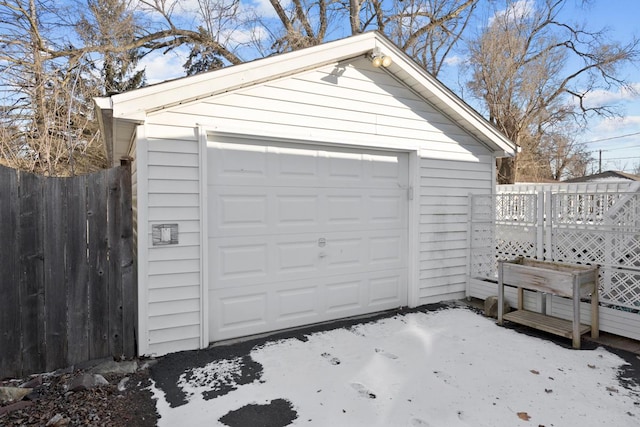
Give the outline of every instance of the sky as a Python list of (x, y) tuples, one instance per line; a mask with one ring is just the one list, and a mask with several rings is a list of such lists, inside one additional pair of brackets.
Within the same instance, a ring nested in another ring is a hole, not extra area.
[[(450, 308), (442, 311), (399, 315), (369, 323), (305, 335), (306, 341), (295, 338), (267, 342), (250, 350), (249, 359), (243, 355), (222, 359), (200, 353), (197, 366), (187, 362), (183, 372), (176, 371), (179, 400), (175, 388), (171, 387), (168, 395), (157, 383), (151, 387), (159, 414), (158, 426), (192, 425), (227, 426), (248, 425), (227, 422), (243, 413), (266, 411), (276, 402), (281, 402), (278, 412), (282, 418), (286, 412), (292, 422), (277, 425), (366, 427), (381, 426), (444, 427), (595, 426), (637, 427), (640, 416), (639, 396), (640, 388), (636, 385), (623, 386), (618, 377), (627, 361), (603, 348), (575, 350), (496, 325), (495, 320), (462, 308)], [(175, 361), (170, 364), (175, 373)]]
[[(577, 143), (582, 145), (591, 154), (593, 161), (588, 170), (589, 173), (596, 173), (600, 170), (619, 170), (631, 173), (640, 167), (640, 58), (638, 64), (624, 69), (623, 76), (634, 86), (638, 88), (638, 94), (616, 91), (595, 93), (590, 100), (601, 99), (616, 106), (623, 114), (622, 118), (610, 119), (592, 118), (582, 133), (577, 136)], [(609, 29), (612, 40), (629, 41), (635, 36), (640, 37), (640, 25), (637, 18), (640, 13), (640, 0), (591, 0), (589, 9), (580, 8), (581, 0), (568, 0), (563, 13), (572, 21), (584, 21), (590, 30)], [(184, 75), (182, 65), (186, 59), (174, 53), (163, 55), (149, 55), (139, 64), (147, 69), (147, 83), (155, 83)], [(457, 68), (452, 66), (444, 69), (440, 77), (443, 82), (456, 92), (455, 82), (459, 81)], [(266, 0), (257, 0), (252, 3), (272, 14), (272, 9)]]
[[(627, 172), (632, 172), (634, 166), (640, 164), (640, 94), (621, 93), (603, 93), (599, 95), (617, 102), (624, 109), (625, 117), (621, 119), (603, 120), (592, 120), (586, 132), (578, 138), (593, 155), (597, 160), (602, 149), (602, 170), (623, 170)], [(630, 40), (635, 36), (640, 38), (640, 25), (637, 17), (640, 13), (640, 2), (636, 0), (594, 0), (589, 13), (585, 18), (590, 26), (597, 28), (607, 27), (611, 29), (613, 37), (619, 40)], [(625, 69), (625, 77), (640, 90), (640, 62), (637, 66)]]

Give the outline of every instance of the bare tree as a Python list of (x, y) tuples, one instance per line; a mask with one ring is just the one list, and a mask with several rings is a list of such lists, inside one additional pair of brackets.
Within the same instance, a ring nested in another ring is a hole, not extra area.
[(435, 76), (439, 74), (446, 60), (460, 40), (469, 23), (478, 2), (477, 0), (400, 0), (393, 3), (393, 10), (388, 13), (382, 14), (382, 30), (402, 49)]
[[(102, 84), (97, 86), (102, 87), (104, 94), (123, 92), (137, 88), (144, 84), (145, 76), (144, 70), (135, 69), (142, 54), (138, 49), (120, 49), (121, 46), (130, 44), (135, 39), (141, 30), (135, 18), (131, 0), (86, 0), (86, 8), (78, 6), (79, 12), (78, 21), (75, 25), (78, 35), (83, 42), (81, 53), (85, 58), (87, 64), (99, 67)], [(95, 51), (99, 53), (92, 62), (90, 58)]]
[(92, 171), (106, 166), (106, 160), (93, 113), (92, 97), (109, 92), (128, 90), (140, 86), (144, 80), (144, 71), (132, 71), (139, 56), (136, 51), (127, 47), (137, 38), (133, 17), (128, 0), (88, 0), (82, 8), (69, 2), (62, 4), (48, 0), (9, 0), (0, 2), (0, 78), (2, 96), (0, 154), (5, 164), (38, 173), (49, 175), (70, 175)]
[(371, 30), (377, 30), (383, 32), (398, 46), (422, 65), (436, 77), (447, 58), (460, 39), (479, 0), (396, 0), (385, 2), (378, 0), (352, 0), (339, 2), (293, 0), (286, 9), (279, 0), (270, 0), (284, 29), (273, 43), (275, 50), (279, 52), (315, 45), (324, 42), (328, 34), (335, 33), (340, 26), (347, 27), (352, 35)]
[[(477, 38), (470, 43), (470, 67), (473, 74), (468, 86), (473, 94), (483, 102), (490, 121), (523, 149), (516, 159), (504, 159), (498, 162), (499, 183), (513, 182), (520, 177), (539, 176), (548, 179), (559, 178), (558, 171), (564, 170), (565, 165), (552, 173), (551, 166), (552, 160), (557, 167), (566, 164), (571, 157), (580, 158), (581, 154), (569, 144), (554, 152), (544, 149), (544, 145), (558, 141), (558, 135), (562, 135), (561, 141), (570, 141), (570, 134), (561, 132), (563, 128), (574, 130), (573, 124), (584, 125), (587, 119), (595, 115), (612, 116), (618, 112), (610, 105), (589, 105), (584, 101), (587, 94), (597, 89), (609, 89), (613, 87), (623, 87), (629, 90), (634, 90), (618, 73), (620, 66), (637, 59), (639, 42), (635, 39), (625, 45), (608, 41), (604, 31), (590, 31), (579, 25), (571, 25), (558, 19), (565, 2), (561, 0), (548, 0), (526, 3), (506, 0), (504, 10), (495, 11), (493, 19)], [(530, 9), (521, 9), (523, 4), (536, 6)]]
[(74, 159), (82, 156), (98, 145), (94, 132), (84, 132), (94, 120), (83, 96), (84, 80), (80, 78), (82, 58), (81, 53), (67, 57), (57, 54), (58, 50), (70, 51), (63, 27), (65, 20), (53, 2), (32, 0), (0, 1), (0, 44), (2, 48), (0, 55), (0, 86), (2, 90), (2, 138), (0, 142), (5, 163), (30, 171), (52, 175), (62, 175), (74, 173)]
[(235, 53), (244, 44), (233, 35), (242, 34), (248, 41), (244, 41), (264, 56), (295, 50), (320, 44), (337, 35), (351, 35), (370, 30), (378, 30), (386, 34), (399, 46), (436, 76), (453, 47), (458, 43), (478, 0), (394, 0), (387, 2), (376, 0), (294, 0), (285, 2), (281, 0), (269, 0), (273, 10), (274, 18), (246, 11), (238, 0), (198, 0), (196, 14), (198, 24), (190, 28), (179, 25), (178, 0), (141, 0), (141, 4), (162, 19), (155, 23), (161, 26), (141, 37), (136, 45), (149, 49), (172, 49), (185, 45), (192, 46), (187, 66), (190, 74), (242, 62), (242, 58)]

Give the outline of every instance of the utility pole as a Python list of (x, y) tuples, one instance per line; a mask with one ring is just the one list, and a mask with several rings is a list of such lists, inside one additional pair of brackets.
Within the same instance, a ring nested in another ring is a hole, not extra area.
[(602, 173), (602, 150), (599, 150), (599, 163), (598, 172), (599, 174)]

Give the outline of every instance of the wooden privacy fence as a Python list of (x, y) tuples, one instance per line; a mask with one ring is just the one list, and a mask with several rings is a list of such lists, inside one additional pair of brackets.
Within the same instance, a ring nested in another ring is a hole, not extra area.
[(89, 175), (67, 178), (44, 177), (0, 166), (0, 378), (47, 371), (98, 358), (135, 356), (136, 294), (133, 248), (130, 171), (124, 166)]

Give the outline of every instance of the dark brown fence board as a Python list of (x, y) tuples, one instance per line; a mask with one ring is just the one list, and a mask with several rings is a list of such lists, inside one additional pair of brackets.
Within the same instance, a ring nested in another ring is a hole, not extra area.
[(20, 294), (22, 349), (22, 369), (26, 372), (37, 372), (45, 369), (46, 360), (45, 355), (45, 288), (44, 253), (43, 240), (44, 230), (43, 226), (44, 222), (42, 213), (44, 209), (43, 197), (43, 180), (38, 176), (26, 173), (20, 171), (19, 190), (19, 231), (18, 250), (20, 254), (20, 262), (17, 267), (20, 275)]
[[(110, 280), (108, 292), (109, 294), (109, 336), (110, 344), (116, 354), (123, 354), (122, 338), (123, 334), (122, 295), (121, 266), (121, 262), (113, 262), (109, 264), (109, 277), (117, 280)], [(126, 172), (126, 169), (111, 169), (108, 175), (108, 203), (107, 212), (110, 219), (109, 223), (108, 234), (110, 256), (114, 259), (120, 260), (121, 254), (121, 236), (119, 224), (121, 221), (121, 198), (122, 192), (120, 188), (120, 171)]]
[(88, 249), (90, 278), (89, 319), (89, 354), (92, 359), (100, 357), (106, 353), (109, 347), (108, 337), (109, 333), (108, 304), (108, 244), (106, 232), (107, 216), (107, 205), (108, 187), (105, 173), (101, 172), (90, 176), (88, 186), (87, 204), (88, 212), (88, 230), (89, 236)]
[(136, 354), (135, 342), (136, 342), (137, 319), (137, 278), (134, 260), (134, 246), (133, 225), (131, 172), (130, 165), (122, 168), (119, 178), (119, 185), (122, 190), (120, 199), (121, 219), (119, 223), (121, 272), (122, 294), (123, 328), (123, 336), (122, 338), (124, 355), (128, 357), (132, 356)]
[[(15, 171), (8, 169), (0, 168), (0, 222), (0, 274), (0, 297), (6, 302), (0, 311), (0, 367), (6, 367), (7, 372), (15, 372), (20, 370), (21, 365), (20, 352), (5, 351), (5, 349), (20, 348), (20, 300), (19, 273), (15, 267), (18, 263), (18, 259), (15, 244), (17, 240), (17, 225), (18, 211), (16, 202), (17, 198), (17, 181), (18, 177)], [(4, 376), (0, 373), (0, 378)]]
[(89, 300), (89, 269), (87, 255), (87, 213), (86, 209), (87, 197), (87, 176), (80, 176), (67, 181), (66, 192), (66, 197), (69, 202), (69, 206), (75, 206), (67, 210), (67, 284), (68, 288), (66, 305), (69, 309), (67, 313), (67, 333), (69, 340), (67, 355), (67, 363), (74, 364), (89, 360), (89, 313), (87, 309)]
[(67, 311), (66, 302), (67, 287), (65, 271), (65, 257), (67, 238), (65, 217), (67, 213), (67, 204), (65, 198), (65, 178), (47, 178), (47, 190), (44, 194), (44, 256), (46, 317), (45, 321), (46, 339), (46, 370), (51, 370), (57, 368), (60, 360), (66, 360), (67, 340), (66, 315)]
[(133, 246), (130, 175), (128, 169), (123, 167), (83, 177), (63, 178), (47, 178), (0, 167), (0, 241), (12, 243), (0, 246), (0, 377), (17, 376), (54, 369), (97, 358), (135, 356), (136, 284), (133, 263)]

